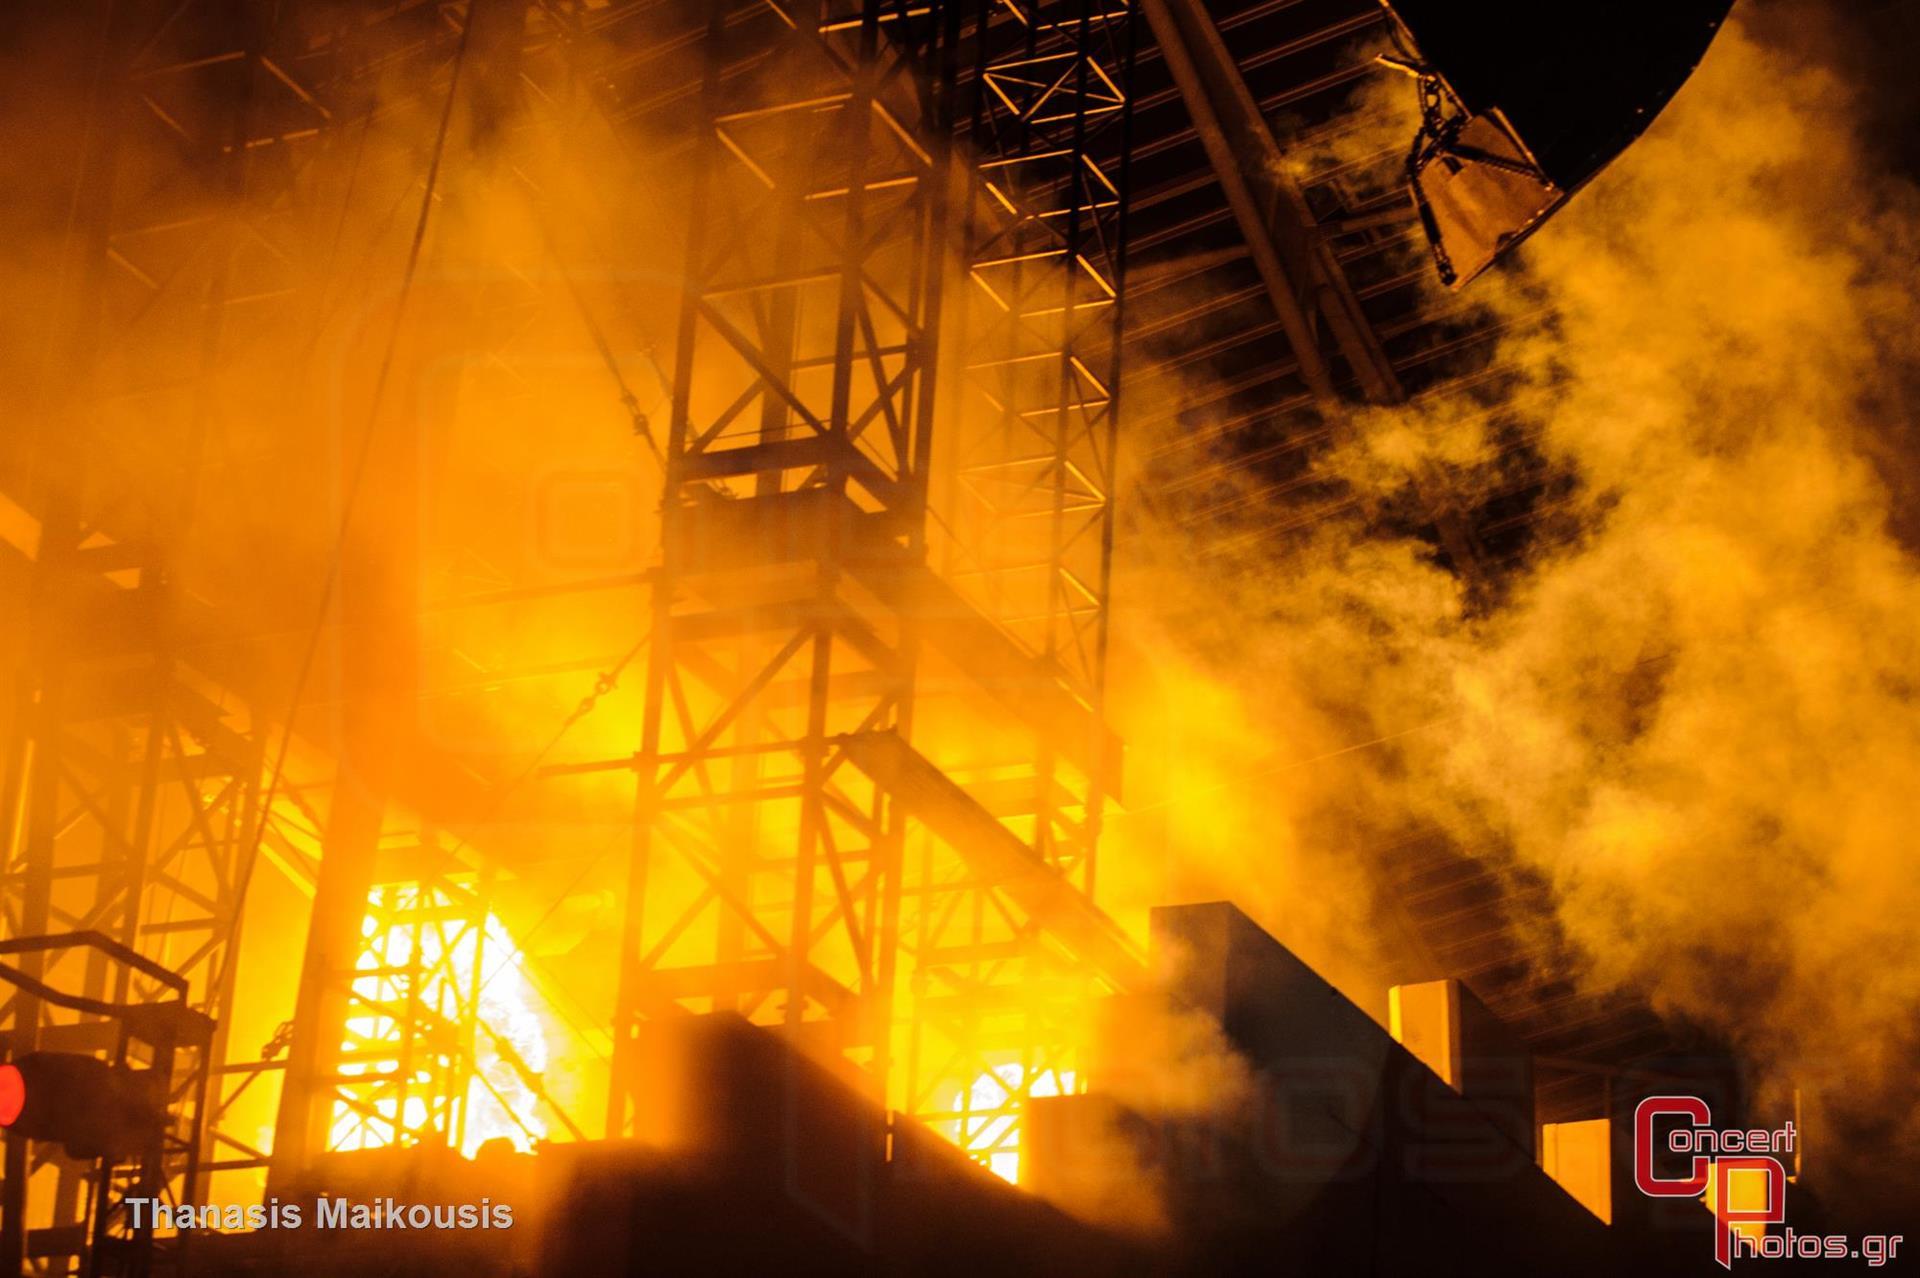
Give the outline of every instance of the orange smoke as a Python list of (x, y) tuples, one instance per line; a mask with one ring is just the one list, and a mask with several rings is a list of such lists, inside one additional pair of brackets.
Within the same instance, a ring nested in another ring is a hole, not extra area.
[[(1171, 600), (1173, 619), (1133, 627), (1137, 641), (1200, 654), (1231, 713), (1178, 716), (1180, 730), (1222, 745), (1218, 787), (1174, 803), (1172, 846), (1212, 866), (1220, 883), (1268, 884), (1310, 830), (1355, 845), (1383, 829), (1439, 826), (1462, 847), (1545, 876), (1588, 988), (1641, 991), (1663, 1012), (1719, 1030), (1759, 1064), (1775, 1101), (1797, 1085), (1822, 1117), (1808, 1174), (1891, 1193), (1880, 1139), (1911, 1127), (1908, 1092), (1920, 999), (1920, 960), (1910, 943), (1920, 871), (1911, 843), (1920, 742), (1913, 671), (1920, 652), (1920, 560), (1890, 529), (1910, 515), (1889, 494), (1913, 462), (1898, 452), (1920, 327), (1910, 269), (1920, 243), (1920, 202), (1909, 185), (1880, 176), (1854, 128), (1858, 104), (1836, 71), (1797, 51), (1821, 10), (1804, 5), (1734, 24), (1666, 117), (1527, 249), (1522, 267), (1475, 287), (1485, 307), (1517, 319), (1546, 301), (1554, 319), (1516, 325), (1499, 358), (1523, 376), (1503, 406), (1530, 421), (1542, 453), (1575, 487), (1489, 605), (1477, 609), (1421, 543), (1382, 536), (1374, 514), (1407, 494), (1420, 465), (1438, 465), (1465, 508), (1505, 483), (1508, 464), (1480, 415), (1444, 407), (1372, 412), (1318, 464), (1347, 484), (1357, 504), (1279, 551), (1228, 558), (1198, 583), (1183, 563), (1126, 590), (1129, 601)], [(1267, 836), (1216, 848), (1204, 834), (1238, 803), (1262, 805)], [(1310, 954), (1332, 943), (1326, 920), (1291, 919), (1275, 931)], [(1292, 888), (1365, 911), (1351, 880), (1307, 878)], [(1191, 530), (1147, 530), (1143, 544), (1172, 560)], [(1264, 754), (1310, 762), (1298, 769), (1245, 765)]]

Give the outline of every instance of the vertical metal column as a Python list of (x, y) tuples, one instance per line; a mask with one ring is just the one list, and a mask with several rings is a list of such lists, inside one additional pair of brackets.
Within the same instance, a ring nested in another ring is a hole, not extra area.
[[(425, 834), (416, 850), (429, 861), (425, 877), (396, 876), (382, 869), (383, 840), (393, 822), (394, 781), (409, 766), (409, 745), (418, 741), (420, 373), (447, 349), (440, 324), (470, 303), (464, 284), (425, 279), (421, 253), (436, 200), (461, 200), (475, 180), (473, 160), (485, 154), (512, 118), (528, 0), (470, 0), (451, 48), (444, 90), (435, 82), (438, 128), (407, 272), (392, 297), (391, 331), (375, 338), (385, 349), (370, 383), (364, 418), (349, 425), (343, 475), (348, 485), (338, 528), (340, 567), (326, 627), (338, 626), (343, 694), (336, 772), (276, 1125), (270, 1185), (275, 1188), (324, 1151), (377, 1144), (458, 1143), (477, 1007), (450, 965), (478, 950), (486, 912), (449, 880)], [(403, 341), (409, 354), (392, 366)]]

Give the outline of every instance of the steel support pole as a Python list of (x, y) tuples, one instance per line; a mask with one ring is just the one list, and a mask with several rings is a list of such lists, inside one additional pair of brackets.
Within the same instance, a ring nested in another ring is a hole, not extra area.
[[(1359, 301), (1203, 0), (1140, 0), (1298, 363), (1300, 375), (1324, 413), (1333, 411), (1341, 399), (1334, 372), (1319, 342), (1317, 327), (1323, 323), (1359, 386), (1361, 400), (1374, 405), (1399, 405), (1407, 396)], [(1485, 579), (1483, 557), (1470, 528), (1449, 501), (1445, 479), (1430, 462), (1413, 474), (1412, 485), (1433, 522), (1440, 544), (1468, 586), (1479, 588)]]
[(1140, 0), (1159, 45), (1299, 363), (1302, 375), (1317, 399), (1330, 403), (1338, 399), (1334, 373), (1320, 347), (1315, 326), (1324, 322), (1369, 403), (1397, 403), (1405, 396), (1390, 362), (1385, 355), (1264, 118), (1202, 0)]
[[(370, 405), (366, 440), (347, 438), (343, 474), (366, 491), (345, 494), (336, 609), (322, 624), (337, 627), (342, 688), (335, 784), (324, 839), (270, 1164), (269, 1190), (274, 1193), (328, 1147), (354, 973), (364, 946), (362, 928), (376, 881), (381, 831), (398, 779), (409, 769), (408, 742), (416, 738), (419, 510), (420, 417), (415, 382), (447, 346), (428, 298), (407, 306), (431, 282), (416, 277), (403, 284), (393, 303), (391, 344), (401, 343), (403, 325), (413, 340), (411, 357), (391, 377), (394, 389)], [(452, 67), (443, 151), (435, 162), (440, 191), (455, 200), (470, 192), (475, 158), (494, 146), (513, 110), (529, 0), (471, 0)], [(406, 1051), (413, 1030), (410, 1023), (400, 1029)], [(378, 398), (382, 389), (376, 373), (370, 393)]]

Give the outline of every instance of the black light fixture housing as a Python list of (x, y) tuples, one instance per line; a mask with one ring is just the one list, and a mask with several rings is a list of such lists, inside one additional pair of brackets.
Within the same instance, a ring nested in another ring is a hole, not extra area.
[(0, 1129), (10, 1138), (23, 1138), (61, 1143), (75, 1159), (124, 1158), (138, 1154), (164, 1130), (167, 1114), (152, 1072), (117, 1066), (92, 1056), (57, 1052), (31, 1052), (0, 1066)]
[(1442, 278), (1450, 287), (1462, 287), (1532, 232), (1641, 135), (1696, 69), (1731, 9), (1732, 0), (1619, 0), (1553, 8), (1549, 19), (1535, 0), (1380, 0), (1393, 18), (1402, 55), (1383, 59), (1419, 80), (1423, 121), (1408, 161), (1410, 183)]

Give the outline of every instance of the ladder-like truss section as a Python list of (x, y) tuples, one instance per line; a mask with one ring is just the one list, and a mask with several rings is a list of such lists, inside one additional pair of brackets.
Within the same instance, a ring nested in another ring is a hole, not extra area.
[[(1133, 41), (1132, 5), (1094, 0), (992, 4), (973, 50), (966, 134), (970, 173), (958, 251), (965, 278), (954, 301), (954, 368), (941, 448), (943, 507), (935, 550), (956, 590), (1020, 650), (998, 655), (986, 679), (1008, 681), (1007, 709), (1029, 729), (992, 761), (972, 760), (964, 779), (1038, 860), (1090, 905), (1103, 806), (1120, 788), (1120, 751), (1103, 722), (1125, 242), (1125, 154)], [(919, 972), (906, 1105), (1004, 1173), (1017, 1169), (1018, 1109), (1027, 1095), (1073, 1091), (1081, 1077), (1073, 1063), (1089, 997), (1128, 967), (1120, 952), (1008, 897), (1004, 872), (967, 859), (943, 865), (931, 840), (920, 871), (912, 946)]]

